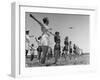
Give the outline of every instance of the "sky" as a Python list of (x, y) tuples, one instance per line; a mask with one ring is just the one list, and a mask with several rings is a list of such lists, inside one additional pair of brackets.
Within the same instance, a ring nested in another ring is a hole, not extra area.
[[(42, 34), (40, 25), (28, 15), (31, 13), (36, 18), (43, 23), (42, 19), (45, 17), (48, 17), (49, 21), (49, 25), (47, 25), (53, 29), (52, 31), (54, 34), (57, 30), (58, 31), (60, 32), (61, 40), (61, 46), (64, 46), (64, 39), (67, 35), (69, 37), (69, 41), (72, 41), (72, 44), (75, 44), (80, 47), (83, 51), (84, 52), (89, 52), (89, 39), (90, 41), (89, 36), (89, 15), (72, 14), (61, 14), (55, 13), (57, 14), (53, 13), (38, 13), (30, 12), (26, 12), (25, 15), (25, 26), (26, 30), (30, 30), (30, 35), (35, 35), (37, 37), (41, 35)], [(54, 45), (54, 38), (51, 34), (50, 39), (52, 48)], [(31, 42), (34, 42), (33, 38), (32, 40), (31, 38)], [(68, 28), (71, 27), (72, 27), (72, 29)]]

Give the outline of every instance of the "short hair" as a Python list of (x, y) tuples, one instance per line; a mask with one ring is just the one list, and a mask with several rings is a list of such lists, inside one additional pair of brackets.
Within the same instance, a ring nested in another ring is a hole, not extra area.
[(29, 34), (29, 30), (28, 31), (27, 29), (26, 34)]
[(48, 17), (44, 17), (43, 20), (44, 25), (45, 23), (49, 24), (49, 20)]
[(59, 32), (56, 31), (55, 34), (58, 35), (59, 35)]

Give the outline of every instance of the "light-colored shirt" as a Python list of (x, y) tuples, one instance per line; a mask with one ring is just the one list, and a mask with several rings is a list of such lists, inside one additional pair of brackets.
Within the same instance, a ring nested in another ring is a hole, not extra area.
[(42, 35), (41, 44), (41, 45), (45, 46), (49, 46), (49, 38), (48, 33), (47, 35), (46, 33)]
[(48, 26), (44, 24), (44, 25), (41, 26), (41, 30), (44, 34), (44, 32), (48, 32), (49, 28), (50, 30), (49, 26)]
[(25, 38), (25, 49), (28, 50), (29, 50), (30, 40), (30, 39), (29, 35), (26, 35)]
[(38, 40), (38, 46), (41, 46), (41, 40)]
[(49, 46), (49, 35), (48, 31), (50, 28), (46, 25), (45, 24), (41, 26), (41, 30), (43, 33), (41, 41), (41, 45), (45, 46)]

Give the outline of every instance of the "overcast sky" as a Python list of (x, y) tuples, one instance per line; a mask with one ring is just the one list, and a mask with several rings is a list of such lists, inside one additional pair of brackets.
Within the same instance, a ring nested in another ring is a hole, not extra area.
[[(49, 27), (53, 28), (52, 32), (55, 33), (53, 32), (58, 31), (60, 32), (61, 40), (61, 46), (65, 45), (64, 44), (64, 39), (67, 35), (69, 37), (69, 41), (70, 39), (74, 45), (74, 43), (77, 45), (82, 49), (83, 49), (83, 52), (89, 52), (89, 15), (83, 15), (67, 14), (60, 14), (44, 13), (32, 13), (38, 20), (42, 22), (43, 17), (48, 17), (49, 19)], [(30, 30), (30, 35), (34, 35), (38, 37), (39, 35), (40, 37), (41, 33), (40, 25), (29, 16), (30, 12), (26, 12), (25, 17), (25, 26), (26, 30)], [(52, 35), (51, 38), (51, 45), (54, 46), (54, 40)], [(72, 29), (69, 29), (69, 27), (72, 27)]]

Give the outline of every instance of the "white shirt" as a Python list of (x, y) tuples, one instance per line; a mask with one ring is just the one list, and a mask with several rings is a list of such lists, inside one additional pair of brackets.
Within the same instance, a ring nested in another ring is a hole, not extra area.
[(49, 44), (49, 37), (46, 33), (42, 35), (41, 44), (41, 45), (46, 46), (50, 45)]
[(30, 39), (29, 35), (26, 35), (25, 38), (26, 38), (25, 42), (25, 46), (26, 50), (29, 50), (30, 40)]
[(38, 46), (41, 46), (41, 40), (38, 40)]
[(47, 30), (51, 29), (48, 27), (50, 26), (48, 26), (44, 24), (44, 25), (41, 26), (41, 30), (43, 33), (48, 31)]

